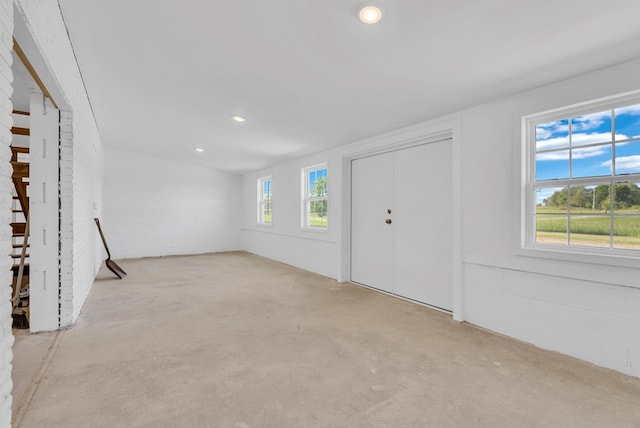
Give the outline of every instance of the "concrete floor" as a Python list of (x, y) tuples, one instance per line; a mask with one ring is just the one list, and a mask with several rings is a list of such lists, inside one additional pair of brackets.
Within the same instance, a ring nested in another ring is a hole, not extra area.
[(32, 368), (45, 361), (44, 370), (14, 392), (32, 390), (32, 398), (16, 426), (24, 427), (391, 427), (640, 427), (640, 380), (456, 322), (446, 314), (349, 284), (344, 284), (247, 253), (223, 253), (197, 256), (127, 260), (118, 262), (130, 275), (119, 281), (107, 271), (102, 271), (75, 327), (60, 334), (20, 336), (14, 350), (26, 367), (27, 349), (41, 348), (41, 352), (31, 352)]

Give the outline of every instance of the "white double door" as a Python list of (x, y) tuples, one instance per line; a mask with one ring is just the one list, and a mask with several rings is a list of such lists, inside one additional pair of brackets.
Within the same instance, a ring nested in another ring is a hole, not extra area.
[(447, 310), (452, 311), (452, 226), (451, 139), (352, 160), (351, 253), (351, 281)]

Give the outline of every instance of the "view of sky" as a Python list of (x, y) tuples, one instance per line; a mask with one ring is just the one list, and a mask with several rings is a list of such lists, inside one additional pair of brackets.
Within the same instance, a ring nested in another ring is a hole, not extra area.
[[(618, 108), (542, 124), (536, 126), (536, 150), (535, 175), (537, 181), (570, 178), (593, 177), (640, 173), (640, 104)], [(558, 188), (539, 189), (537, 197), (538, 202), (554, 193)], [(612, 171), (613, 159), (613, 147), (615, 147), (615, 171)]]
[(309, 172), (308, 183), (309, 189), (308, 187), (308, 192), (309, 196), (315, 195), (314, 194), (314, 190), (316, 186), (316, 181), (319, 179), (324, 177), (326, 180), (327, 174), (327, 168), (323, 168), (325, 169), (313, 170)]

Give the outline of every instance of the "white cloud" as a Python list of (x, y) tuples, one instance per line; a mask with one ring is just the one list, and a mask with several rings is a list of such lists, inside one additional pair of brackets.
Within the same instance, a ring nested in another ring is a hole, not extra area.
[(560, 151), (550, 152), (538, 154), (536, 156), (536, 161), (547, 161), (564, 160), (568, 160), (569, 158), (569, 154), (568, 150), (566, 151)]
[[(536, 126), (536, 140), (547, 140), (552, 138), (553, 134), (561, 133), (568, 134), (569, 126), (568, 121), (564, 120), (562, 121), (558, 121), (541, 124)], [(554, 138), (567, 138), (565, 137), (553, 137)]]
[(582, 131), (588, 130), (595, 129), (599, 127), (608, 119), (610, 123), (611, 117), (611, 110), (595, 113), (579, 116), (572, 119), (572, 133)]
[[(576, 133), (572, 135), (572, 146), (574, 147), (587, 145), (592, 144), (607, 142), (611, 141), (611, 132), (606, 132), (602, 133)], [(623, 134), (615, 134), (615, 140), (618, 141), (628, 139), (629, 137)]]
[(605, 155), (610, 155), (610, 151), (608, 149), (609, 146), (600, 146), (596, 147), (592, 147), (573, 150), (572, 159), (574, 160), (583, 159)]
[[(610, 151), (608, 150), (609, 146), (597, 146), (595, 147), (587, 147), (573, 150), (572, 159), (574, 160), (585, 159), (605, 155), (609, 155)], [(536, 161), (569, 160), (569, 153), (568, 149), (563, 151), (558, 151), (542, 153), (538, 153), (536, 156)]]
[[(616, 157), (616, 167), (617, 173), (631, 172), (636, 172), (640, 171), (640, 155), (631, 155), (633, 156)], [(613, 161), (609, 160), (609, 161), (604, 162), (599, 166), (611, 167)]]
[(638, 105), (635, 105), (619, 108), (615, 110), (617, 116), (624, 114), (640, 115), (640, 104), (636, 104)]
[[(578, 133), (572, 135), (572, 139), (571, 141), (572, 147), (579, 147), (594, 144), (607, 142), (611, 141), (611, 133)], [(536, 151), (542, 151), (560, 148), (568, 148), (569, 144), (569, 140), (568, 137), (556, 137), (545, 140), (537, 140), (536, 145)], [(631, 138), (623, 134), (616, 134), (615, 138), (617, 141)]]
[(544, 139), (543, 140), (539, 139), (536, 141), (536, 150), (538, 151), (549, 150), (559, 148), (568, 148), (569, 144), (569, 139), (567, 135), (562, 137), (556, 137), (552, 138)]

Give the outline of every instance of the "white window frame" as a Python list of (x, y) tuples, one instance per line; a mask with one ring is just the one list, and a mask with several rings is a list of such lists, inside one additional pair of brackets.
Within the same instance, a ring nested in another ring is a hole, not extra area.
[[(542, 124), (629, 105), (640, 104), (640, 90), (566, 107), (552, 110), (523, 117), (521, 122), (522, 144), (521, 235), (520, 240), (521, 254), (541, 257), (627, 266), (635, 266), (640, 258), (640, 250), (628, 250), (612, 248), (540, 243), (536, 242), (536, 188), (546, 184), (550, 187), (564, 187), (573, 184), (584, 186), (625, 182), (640, 182), (640, 174), (632, 174), (535, 181), (535, 172), (536, 126)], [(615, 152), (611, 158), (615, 163)]]
[[(321, 231), (328, 231), (329, 223), (329, 196), (330, 192), (329, 188), (330, 184), (329, 173), (329, 168), (327, 162), (306, 167), (301, 169), (302, 205), (302, 228), (306, 230)], [(326, 169), (327, 185), (326, 195), (320, 196), (311, 196), (308, 194), (309, 182), (309, 175), (313, 172), (321, 171)], [(310, 220), (311, 202), (326, 201), (327, 210), (325, 214), (326, 218), (326, 225), (314, 225), (310, 224)]]
[[(271, 226), (273, 222), (273, 180), (271, 175), (263, 177), (257, 179), (257, 223), (261, 225)], [(271, 221), (265, 221), (265, 206), (268, 201), (270, 203), (271, 211)], [(269, 200), (265, 199), (265, 195), (263, 190), (265, 181), (271, 183), (270, 187)]]

